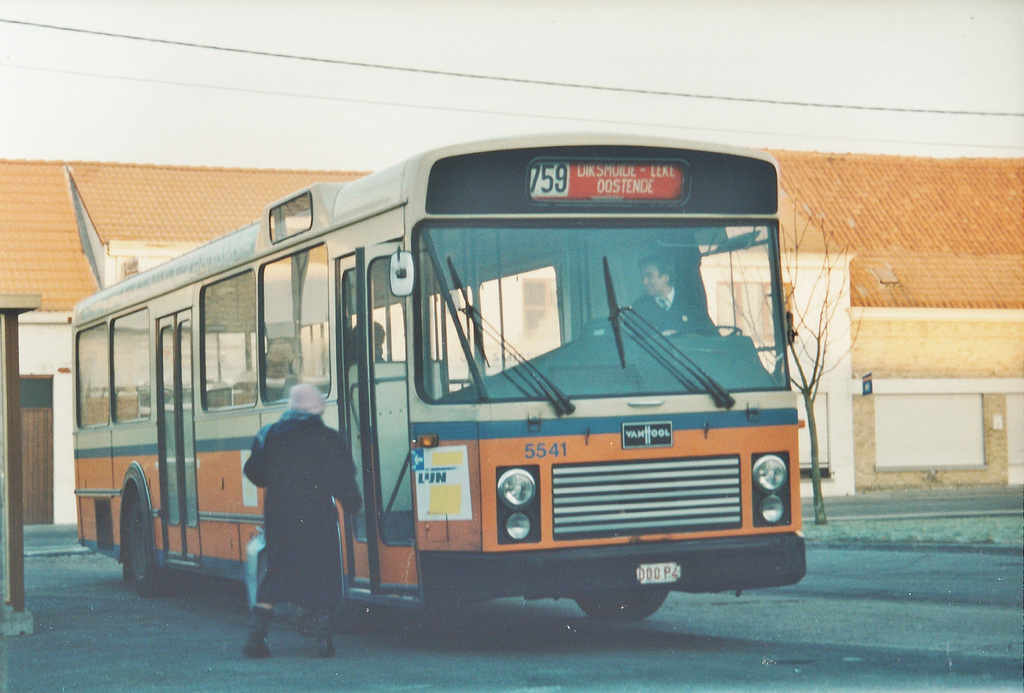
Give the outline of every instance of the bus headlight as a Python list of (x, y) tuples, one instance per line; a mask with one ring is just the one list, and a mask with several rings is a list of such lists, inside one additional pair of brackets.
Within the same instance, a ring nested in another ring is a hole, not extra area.
[(760, 505), (760, 512), (765, 521), (771, 524), (774, 524), (780, 521), (784, 515), (785, 509), (783, 502), (776, 495), (770, 495), (763, 499)]
[[(502, 474), (497, 483), (498, 496), (505, 505), (512, 509), (520, 508), (528, 504), (533, 500), (536, 490), (536, 483), (532, 475), (523, 469), (515, 468), (508, 470)], [(529, 522), (527, 518), (523, 516), (529, 526)]]
[(515, 540), (519, 541), (526, 538), (530, 534), (531, 528), (531, 523), (529, 518), (525, 513), (516, 512), (509, 516), (505, 524), (506, 531), (509, 537)]
[(773, 493), (783, 486), (787, 479), (787, 465), (778, 455), (763, 455), (753, 465), (753, 480), (761, 490), (769, 494)]

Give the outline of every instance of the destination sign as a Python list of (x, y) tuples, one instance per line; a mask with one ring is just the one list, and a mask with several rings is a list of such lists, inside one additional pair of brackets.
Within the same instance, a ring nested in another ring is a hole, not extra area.
[(625, 162), (619, 161), (597, 162), (536, 161), (530, 165), (529, 192), (533, 201), (590, 201), (613, 200), (636, 201), (677, 201), (682, 197), (684, 188), (684, 168), (679, 162)]

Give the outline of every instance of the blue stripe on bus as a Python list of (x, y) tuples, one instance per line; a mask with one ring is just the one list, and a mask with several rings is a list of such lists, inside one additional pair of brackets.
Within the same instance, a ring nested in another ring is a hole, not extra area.
[(528, 438), (556, 435), (619, 434), (623, 423), (638, 423), (670, 421), (675, 431), (690, 430), (703, 430), (706, 424), (711, 429), (741, 428), (786, 425), (796, 425), (798, 421), (796, 409), (771, 409), (748, 415), (747, 410), (690, 413), (667, 415), (654, 414), (629, 417), (614, 417), (559, 419), (547, 419), (531, 425), (527, 420), (484, 422), (453, 422), (418, 423), (412, 424), (412, 435), (416, 437), (431, 432), (449, 440)]
[(198, 453), (215, 452), (230, 450), (250, 450), (256, 432), (254, 431), (252, 435), (242, 437), (228, 438), (218, 438), (199, 440), (196, 441), (196, 450)]
[[(201, 571), (205, 574), (210, 574), (233, 580), (245, 581), (245, 562), (240, 559), (230, 559), (208, 556), (201, 556)], [(81, 545), (93, 551), (116, 559), (120, 558), (121, 546), (117, 544), (101, 548), (96, 541), (84, 540)], [(166, 566), (166, 552), (156, 548), (155, 552), (158, 566)]]
[(156, 456), (158, 451), (156, 443), (147, 443), (145, 444), (137, 444), (117, 446), (107, 446), (91, 448), (79, 448), (75, 450), (75, 459), (107, 458), (112, 457), (135, 457)]

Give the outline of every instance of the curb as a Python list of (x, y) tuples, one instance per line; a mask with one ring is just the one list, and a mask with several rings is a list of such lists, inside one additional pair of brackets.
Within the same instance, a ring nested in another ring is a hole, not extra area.
[(814, 540), (805, 540), (806, 549), (872, 550), (891, 551), (966, 553), (985, 555), (1022, 555), (1022, 547), (1018, 545), (964, 543), (937, 543), (857, 540), (844, 541)]
[[(980, 511), (925, 512), (893, 514), (894, 513), (870, 515), (828, 515), (829, 522), (836, 521), (852, 522), (886, 520), (918, 520), (941, 519), (975, 519), (989, 517), (1012, 517), (1021, 516), (1021, 512), (1016, 510), (984, 510)], [(813, 509), (809, 516), (813, 518)]]
[(74, 546), (64, 548), (60, 547), (46, 548), (27, 550), (22, 553), (25, 558), (44, 557), (52, 557), (73, 555), (94, 553), (93, 550), (83, 546)]

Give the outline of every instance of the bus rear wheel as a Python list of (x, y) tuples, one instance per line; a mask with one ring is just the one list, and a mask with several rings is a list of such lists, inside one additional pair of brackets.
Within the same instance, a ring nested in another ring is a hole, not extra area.
[(575, 601), (582, 611), (590, 617), (610, 621), (639, 621), (652, 615), (661, 607), (668, 595), (669, 589), (636, 589), (634, 590), (618, 590), (592, 593), (575, 597)]
[(123, 538), (122, 551), (123, 555), (122, 572), (124, 582), (131, 586), (140, 596), (147, 597), (156, 596), (159, 592), (159, 570), (156, 563), (154, 546), (152, 536), (152, 520), (146, 517), (141, 504), (137, 497), (130, 500), (126, 513), (126, 525)]

